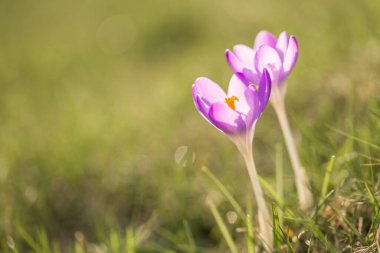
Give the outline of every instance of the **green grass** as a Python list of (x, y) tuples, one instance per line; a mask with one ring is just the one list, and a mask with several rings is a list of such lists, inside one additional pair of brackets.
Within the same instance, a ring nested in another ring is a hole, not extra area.
[[(224, 60), (224, 50), (238, 43), (250, 44), (258, 31), (266, 29), (278, 35), (284, 29), (296, 35), (300, 46), (300, 58), (289, 80), (286, 102), (291, 124), (303, 164), (310, 176), (315, 199), (322, 200), (315, 214), (311, 217), (298, 212), (293, 176), (273, 109), (268, 107), (257, 125), (254, 143), (254, 155), (260, 175), (273, 192), (266, 190), (268, 206), (275, 202), (277, 246), (284, 251), (292, 246), (296, 252), (332, 252), (337, 251), (352, 252), (358, 247), (375, 247), (379, 213), (380, 79), (380, 2), (368, 0), (343, 2), (335, 0), (323, 0), (316, 2), (263, 0), (183, 1), (164, 0), (130, 1), (19, 1), (2, 0), (0, 7), (0, 252), (230, 252), (220, 225), (222, 220), (238, 251), (251, 252), (261, 244), (256, 238), (257, 227), (247, 221), (254, 221), (257, 214), (244, 164), (236, 149), (227, 138), (214, 129), (196, 112), (191, 99), (191, 85), (197, 76), (207, 76), (226, 87), (232, 73)], [(211, 198), (221, 219), (217, 222), (205, 201), (206, 195)], [(225, 193), (200, 169), (206, 166), (224, 188)], [(175, 161), (176, 150), (183, 146), (189, 147), (180, 164)], [(301, 238), (294, 242), (286, 237), (290, 229)], [(239, 216), (232, 224), (226, 218), (234, 212)], [(330, 174), (325, 174), (333, 155), (335, 160)], [(279, 204), (275, 196), (285, 200), (285, 204)], [(282, 183), (276, 176), (283, 174)]]

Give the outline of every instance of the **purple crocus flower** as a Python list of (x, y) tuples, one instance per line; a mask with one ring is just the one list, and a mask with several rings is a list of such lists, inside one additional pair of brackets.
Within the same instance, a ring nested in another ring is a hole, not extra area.
[(278, 38), (266, 31), (260, 31), (256, 37), (253, 48), (243, 45), (238, 45), (234, 46), (232, 51), (228, 50), (226, 52), (227, 62), (233, 70), (238, 76), (251, 82), (256, 83), (261, 73), (266, 69), (268, 69), (272, 82), (271, 102), (279, 120), (292, 165), (295, 174), (295, 178), (299, 199), (301, 209), (306, 211), (311, 209), (314, 204), (309, 182), (305, 169), (303, 168), (298, 155), (287, 117), (285, 108), (284, 97), (286, 90), (286, 83), (287, 79), (295, 65), (298, 57), (298, 44), (295, 36), (289, 36), (286, 32), (282, 32)]
[(258, 180), (258, 176), (254, 162), (252, 152), (252, 144), (256, 122), (261, 115), (268, 102), (271, 91), (271, 82), (269, 72), (263, 68), (263, 73), (258, 82), (251, 84), (245, 77), (240, 74), (234, 74), (230, 81), (227, 94), (218, 84), (205, 77), (198, 78), (193, 85), (192, 92), (194, 103), (197, 109), (203, 117), (218, 129), (227, 135), (235, 144), (241, 153), (246, 163), (258, 207), (258, 218), (260, 229), (260, 233), (267, 249), (271, 252), (273, 240), (272, 223), (271, 216), (266, 206), (262, 189)]
[(203, 117), (218, 129), (228, 135), (235, 143), (245, 137), (249, 137), (252, 141), (253, 135), (253, 129), (257, 120), (261, 115), (268, 101), (270, 95), (271, 85), (270, 77), (268, 71), (264, 69), (260, 80), (258, 86), (251, 85), (243, 79), (234, 74), (230, 80), (227, 94), (218, 84), (207, 78), (203, 77), (196, 79), (192, 89), (193, 99), (196, 107)]
[(278, 39), (273, 35), (266, 31), (261, 31), (256, 37), (253, 48), (243, 45), (238, 45), (234, 46), (232, 51), (228, 50), (226, 52), (226, 56), (228, 63), (235, 73), (244, 76), (244, 78), (251, 82), (256, 83), (264, 69), (267, 68), (270, 74), (272, 81), (273, 89), (279, 90), (282, 95), (284, 95), (286, 89), (285, 84), (288, 77), (294, 67), (298, 57), (298, 43), (294, 35), (289, 36), (285, 31), (281, 33)]

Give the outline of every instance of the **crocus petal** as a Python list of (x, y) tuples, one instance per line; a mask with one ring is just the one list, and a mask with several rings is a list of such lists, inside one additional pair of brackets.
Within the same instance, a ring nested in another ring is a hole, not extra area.
[(254, 59), (254, 53), (253, 49), (245, 45), (236, 45), (233, 47), (233, 51), (235, 55), (247, 68), (252, 69), (253, 69)]
[(247, 129), (251, 129), (261, 113), (259, 110), (259, 98), (257, 90), (255, 89), (253, 85), (251, 85), (246, 89), (245, 94), (245, 96), (249, 105), (250, 109), (246, 115), (245, 119), (246, 123)]
[(194, 91), (193, 94), (193, 100), (196, 107), (196, 108), (200, 113), (206, 120), (210, 121), (208, 114), (209, 114), (209, 109), (211, 105), (206, 102), (199, 94), (194, 94)]
[(246, 125), (244, 120), (243, 119), (241, 114), (234, 110), (233, 110), (226, 105), (228, 104), (222, 103), (216, 103), (211, 105), (209, 113), (209, 117), (211, 122), (220, 130), (228, 134), (233, 134), (242, 132), (246, 130)]
[(252, 48), (242, 45), (238, 45), (233, 48), (234, 53), (229, 50), (226, 50), (226, 55), (227, 61), (230, 66), (235, 73), (235, 74), (239, 75), (242, 79), (247, 80), (250, 82), (257, 83), (259, 79), (259, 75), (256, 70), (254, 66), (254, 62), (255, 54)]
[(298, 56), (298, 44), (296, 38), (293, 36), (291, 36), (289, 40), (289, 44), (284, 58), (283, 66), (283, 70), (285, 74), (289, 74), (290, 72), (293, 68), (297, 60)]
[(259, 85), (258, 92), (259, 102), (258, 100), (259, 108), (259, 115), (261, 115), (267, 104), (270, 96), (271, 90), (271, 81), (270, 76), (266, 68), (265, 70), (264, 68), (263, 72)]
[(255, 50), (259, 48), (263, 45), (267, 45), (274, 48), (276, 45), (276, 40), (275, 36), (270, 33), (266, 31), (263, 31), (259, 32), (255, 39), (254, 48)]
[(282, 69), (282, 63), (279, 55), (275, 49), (269, 46), (265, 45), (262, 45), (258, 50), (255, 57), (255, 64), (258, 72), (263, 73), (264, 68), (267, 68), (271, 75), (272, 79), (277, 79), (278, 72)]
[(244, 68), (247, 68), (243, 62), (232, 52), (230, 50), (226, 50), (225, 54), (226, 56), (227, 61), (230, 66), (234, 72), (240, 72), (242, 73)]
[(251, 70), (249, 69), (243, 69), (243, 73), (244, 79), (242, 80), (247, 80), (248, 82), (255, 83), (255, 84), (259, 82), (260, 78), (258, 73), (256, 73), (256, 69)]
[(250, 109), (250, 105), (246, 97), (246, 92), (248, 84), (243, 82), (238, 76), (234, 74), (231, 78), (229, 84), (227, 95), (229, 97), (236, 96), (239, 100), (235, 102), (235, 106), (237, 111), (246, 115), (249, 111)]
[(220, 86), (211, 80), (207, 78), (203, 77), (199, 77), (201, 78), (197, 78), (193, 85), (193, 97), (195, 95), (194, 94), (199, 95), (205, 103), (206, 103), (210, 106), (212, 103), (219, 102), (224, 100), (226, 96), (226, 94)]
[(289, 38), (289, 36), (286, 32), (282, 32), (279, 37), (276, 44), (276, 48), (283, 62), (288, 46)]

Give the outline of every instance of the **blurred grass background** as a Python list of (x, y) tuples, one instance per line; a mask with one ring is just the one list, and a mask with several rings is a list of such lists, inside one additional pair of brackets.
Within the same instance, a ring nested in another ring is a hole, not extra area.
[[(277, 35), (284, 30), (296, 35), (300, 46), (299, 60), (289, 80), (287, 106), (302, 159), (318, 192), (325, 164), (333, 153), (347, 159), (356, 146), (326, 126), (334, 127), (371, 141), (371, 132), (368, 128), (369, 112), (368, 105), (379, 109), (380, 59), (380, 2), (371, 0), (350, 1), (332, 0), (309, 1), (203, 0), (88, 1), (28, 1), (1, 0), (0, 8), (0, 236), (14, 235), (18, 224), (29, 231), (41, 227), (55, 240), (66, 243), (79, 231), (92, 241), (99, 242), (110, 230), (123, 231), (127, 227), (137, 227), (154, 218), (151, 235), (147, 240), (162, 245), (170, 245), (170, 235), (184, 236), (183, 220), (187, 220), (198, 244), (208, 248), (219, 242), (212, 217), (203, 200), (209, 190), (199, 167), (207, 165), (243, 203), (252, 196), (242, 159), (230, 141), (203, 120), (194, 108), (191, 96), (191, 85), (197, 76), (206, 76), (226, 87), (232, 73), (225, 61), (224, 50), (240, 43), (251, 45), (256, 34), (264, 28)], [(259, 172), (269, 180), (273, 180), (275, 144), (283, 141), (273, 110), (269, 106), (257, 126), (254, 151)], [(338, 184), (346, 175), (363, 176), (361, 166), (352, 166), (359, 169), (339, 171), (332, 181)], [(286, 169), (285, 185), (294, 185), (288, 161), (285, 155)], [(286, 194), (289, 201), (296, 203), (294, 189), (289, 187)], [(188, 150), (181, 162), (175, 161), (175, 153), (181, 158), (184, 145)]]

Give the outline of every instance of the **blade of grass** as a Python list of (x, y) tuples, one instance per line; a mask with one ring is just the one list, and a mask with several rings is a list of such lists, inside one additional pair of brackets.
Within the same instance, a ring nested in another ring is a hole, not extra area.
[(129, 253), (135, 253), (135, 247), (136, 249), (135, 241), (135, 237), (134, 232), (132, 227), (128, 227), (126, 233), (126, 252)]
[(362, 153), (359, 153), (359, 155), (368, 159), (378, 161), (376, 162), (380, 162), (380, 159), (373, 157), (370, 156)]
[(370, 228), (368, 231), (368, 233), (369, 235), (374, 228), (378, 219), (379, 213), (379, 204), (373, 192), (370, 188), (366, 182), (364, 182), (365, 187), (368, 193), (370, 202), (373, 207), (374, 211), (374, 213), (372, 216), (372, 220)]
[(37, 230), (37, 235), (40, 247), (43, 252), (51, 252), (51, 251), (48, 238), (46, 232), (46, 231), (41, 228)]
[(120, 239), (118, 233), (115, 231), (111, 231), (110, 233), (110, 237), (109, 239), (110, 243), (110, 247), (113, 252), (119, 252), (120, 250)]
[(259, 175), (259, 181), (260, 183), (263, 187), (269, 194), (281, 207), (285, 206), (285, 201), (272, 189), (271, 185), (267, 182), (261, 177)]
[(319, 204), (321, 204), (323, 200), (324, 199), (325, 199), (327, 192), (330, 181), (332, 170), (334, 166), (335, 156), (336, 155), (332, 155), (330, 159), (326, 170), (325, 175), (323, 182), (322, 189), (320, 197)]
[[(283, 174), (283, 165), (282, 148), (281, 144), (278, 143), (276, 146), (276, 189), (278, 196), (282, 199), (284, 199), (284, 193)], [(280, 226), (282, 226), (283, 222), (283, 213), (280, 209), (278, 213)]]
[(206, 202), (209, 207), (211, 212), (214, 217), (219, 228), (229, 248), (232, 253), (238, 253), (238, 251), (237, 247), (234, 242), (229, 231), (228, 230), (227, 226), (223, 220), (221, 216), (214, 203), (210, 197), (209, 196), (206, 200)]
[(248, 249), (248, 253), (255, 253), (254, 242), (254, 238), (253, 227), (252, 223), (251, 214), (248, 213), (246, 217), (247, 235), (247, 241)]
[(187, 221), (185, 220), (183, 220), (183, 224), (185, 229), (186, 236), (189, 242), (189, 252), (194, 253), (196, 252), (196, 247), (195, 243), (194, 238), (189, 225)]
[(20, 236), (24, 239), (28, 246), (32, 248), (35, 252), (39, 252), (40, 251), (38, 246), (36, 242), (34, 240), (26, 231), (21, 225), (17, 225), (17, 231)]
[(55, 253), (60, 253), (60, 250), (59, 245), (57, 241), (53, 241), (52, 246), (52, 252)]
[(329, 198), (335, 191), (334, 189), (332, 190), (328, 193), (326, 195), (323, 199), (321, 199), (315, 210), (313, 217), (316, 218), (318, 218), (317, 213), (318, 215), (318, 212), (325, 204)]
[(364, 184), (368, 193), (368, 194), (370, 198), (370, 202), (373, 206), (375, 211), (375, 213), (379, 213), (379, 207), (380, 209), (379, 205), (378, 201), (377, 201), (375, 196), (373, 192), (370, 188), (366, 182), (364, 182)]
[(327, 127), (333, 131), (334, 131), (353, 140), (354, 140), (363, 144), (365, 144), (373, 148), (378, 149), (380, 150), (380, 146), (378, 146), (374, 144), (362, 139), (355, 136), (349, 134), (345, 132), (335, 128), (328, 126)]
[(277, 207), (273, 204), (272, 203), (272, 208), (273, 226), (273, 232), (275, 240), (274, 241), (274, 247), (275, 251), (278, 251), (282, 243), (281, 230), (280, 230), (278, 212)]
[(202, 171), (212, 180), (230, 203), (233, 208), (234, 208), (236, 212), (242, 219), (243, 220), (245, 220), (245, 215), (241, 207), (232, 195), (227, 189), (218, 179), (207, 167), (202, 167)]
[(75, 240), (74, 252), (77, 253), (84, 253), (85, 251), (82, 244), (80, 242), (76, 241)]
[[(158, 235), (159, 235), (177, 247), (182, 253), (182, 251), (186, 251), (188, 249), (188, 245), (183, 243), (182, 240), (183, 239), (181, 235), (179, 234), (166, 229), (161, 228), (156, 231)], [(135, 243), (134, 240), (135, 240), (133, 237), (133, 241), (130, 242)]]
[(287, 244), (289, 251), (295, 253), (295, 251), (289, 240), (288, 236), (283, 230), (280, 225), (279, 218), (279, 213), (276, 205), (274, 204), (272, 205), (273, 223), (273, 230), (275, 241), (275, 249), (277, 249), (279, 251), (282, 244), (285, 243)]

